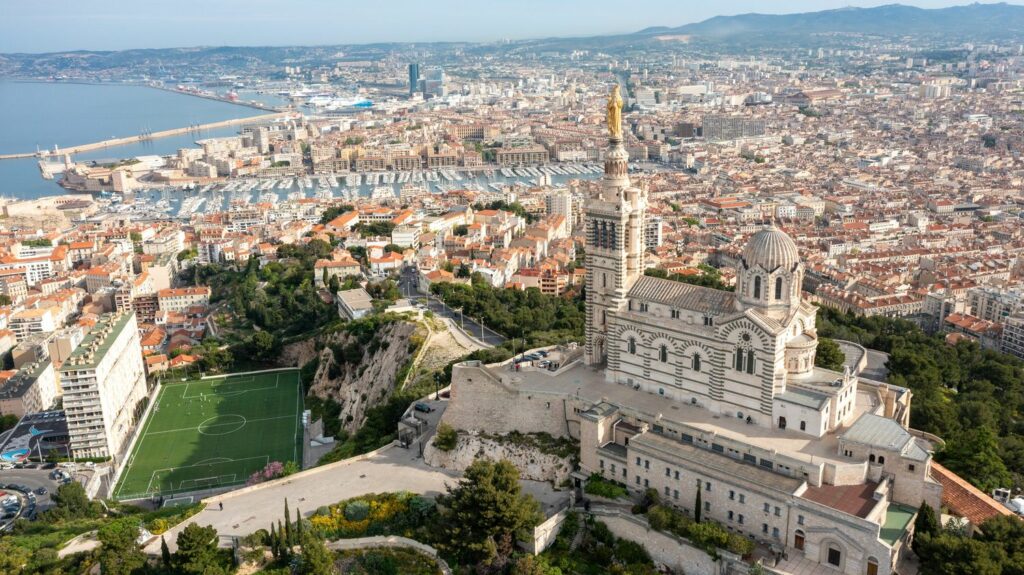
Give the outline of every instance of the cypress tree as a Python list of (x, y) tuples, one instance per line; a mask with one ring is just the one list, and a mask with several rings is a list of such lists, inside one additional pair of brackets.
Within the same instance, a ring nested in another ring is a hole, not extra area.
[(280, 552), (278, 535), (274, 523), (272, 523), (271, 526), (269, 539), (269, 544), (272, 554), (275, 559), (279, 558)]
[(294, 544), (292, 532), (290, 525), (291, 520), (288, 503), (287, 499), (285, 499), (284, 506), (284, 540), (287, 546), (290, 547)]
[(912, 545), (912, 549), (920, 555), (922, 546), (932, 537), (939, 533), (940, 529), (938, 520), (932, 507), (922, 500), (914, 525), (914, 539)]
[(172, 558), (170, 553), (169, 548), (163, 535), (161, 535), (161, 555), (163, 564), (165, 568), (169, 569), (171, 566), (171, 562)]
[(287, 558), (288, 554), (289, 556), (290, 549), (286, 535), (285, 529), (282, 525), (280, 518), (278, 521), (278, 538), (280, 542), (280, 553), (282, 558)]
[(301, 543), (303, 539), (303, 532), (301, 512), (298, 508), (296, 511), (295, 536), (297, 542)]
[(696, 482), (697, 491), (696, 494), (694, 517), (696, 522), (701, 522), (702, 516), (703, 507), (702, 502), (701, 481), (698, 479)]

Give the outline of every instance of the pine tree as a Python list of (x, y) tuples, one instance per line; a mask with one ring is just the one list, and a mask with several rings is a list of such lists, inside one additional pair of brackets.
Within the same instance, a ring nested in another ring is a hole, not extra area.
[(697, 491), (696, 492), (695, 508), (694, 513), (694, 518), (697, 523), (701, 522), (703, 508), (702, 499), (701, 485), (701, 481), (698, 479), (696, 482)]
[(169, 548), (163, 535), (161, 535), (161, 555), (163, 564), (165, 568), (169, 569), (171, 565), (171, 554)]

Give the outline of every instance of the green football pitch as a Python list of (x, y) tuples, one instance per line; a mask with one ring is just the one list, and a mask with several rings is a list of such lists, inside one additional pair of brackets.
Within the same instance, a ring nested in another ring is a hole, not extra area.
[(216, 378), (164, 383), (113, 495), (120, 500), (147, 498), (156, 495), (170, 495), (219, 487), (244, 484), (252, 473), (262, 470), (270, 461), (294, 461), (301, 464), (302, 429), (301, 425), (302, 405), (298, 370), (289, 370), (231, 375)]

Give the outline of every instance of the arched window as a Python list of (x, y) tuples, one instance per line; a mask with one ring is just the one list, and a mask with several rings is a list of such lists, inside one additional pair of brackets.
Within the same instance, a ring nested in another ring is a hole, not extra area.
[(874, 463), (876, 459), (874, 454), (870, 454), (869, 457), (869, 461), (873, 463)]
[(660, 357), (660, 361), (664, 363), (668, 361), (668, 353), (667, 346), (663, 345), (661, 345), (659, 355)]
[(734, 358), (734, 367), (736, 371), (743, 372), (750, 374), (754, 374), (754, 352), (751, 350), (745, 350), (737, 347)]
[(696, 372), (701, 372), (701, 358), (698, 354), (694, 354), (692, 361), (692, 369)]
[(783, 296), (782, 297), (783, 291), (783, 281), (782, 277), (777, 277), (775, 283), (775, 300), (781, 300)]
[(628, 352), (631, 354), (636, 354), (636, 341), (634, 337), (630, 337), (628, 340), (628, 346), (627, 344)]
[(880, 464), (884, 464), (885, 462), (885, 457), (883, 456), (879, 456), (878, 459), (878, 463)]
[(754, 279), (753, 296), (754, 299), (760, 299), (761, 295), (761, 277), (756, 275)]

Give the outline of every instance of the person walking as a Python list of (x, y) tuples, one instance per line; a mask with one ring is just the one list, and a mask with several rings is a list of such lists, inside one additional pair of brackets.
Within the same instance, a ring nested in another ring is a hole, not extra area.
[(224, 507), (223, 502), (219, 502), (219, 510), (222, 511), (224, 510)]

